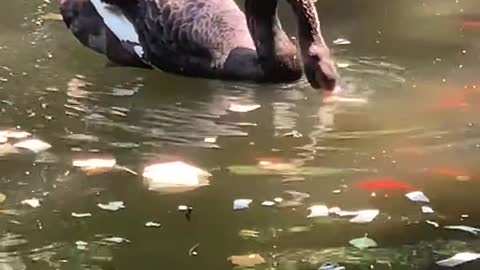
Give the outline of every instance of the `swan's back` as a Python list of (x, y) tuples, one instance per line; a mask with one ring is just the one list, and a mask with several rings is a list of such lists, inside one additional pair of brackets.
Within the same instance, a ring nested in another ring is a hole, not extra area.
[(193, 73), (197, 73), (207, 65), (211, 68), (221, 68), (232, 50), (238, 47), (242, 47), (256, 50), (249, 33), (244, 15), (233, 0), (145, 0), (139, 2), (139, 10), (135, 15), (136, 19), (135, 23), (145, 50), (146, 58), (151, 59), (157, 67), (174, 71), (181, 68), (184, 73), (186, 67), (191, 68)]

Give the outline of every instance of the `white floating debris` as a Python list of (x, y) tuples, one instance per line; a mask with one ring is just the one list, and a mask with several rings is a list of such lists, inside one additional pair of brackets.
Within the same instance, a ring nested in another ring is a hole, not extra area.
[(148, 227), (161, 227), (161, 224), (156, 222), (150, 222), (152, 221), (145, 223), (145, 226)]
[(72, 217), (81, 218), (91, 217), (93, 215), (90, 213), (78, 213), (72, 212), (71, 215)]
[(22, 139), (31, 136), (31, 133), (25, 131), (11, 130), (2, 130), (4, 131), (0, 131), (0, 136), (3, 137), (17, 139)]
[(477, 235), (480, 231), (480, 229), (478, 228), (468, 226), (458, 225), (453, 225), (449, 226), (444, 226), (445, 229), (459, 230), (474, 234), (475, 235)]
[(231, 262), (234, 265), (236, 265), (244, 267), (253, 267), (259, 265), (265, 264), (267, 262), (266, 261), (261, 255), (257, 254), (248, 254), (246, 255), (238, 255), (230, 256), (230, 257), (226, 259)]
[(217, 139), (217, 137), (208, 137), (204, 139), (204, 142), (209, 143), (216, 143)]
[(106, 204), (98, 203), (97, 206), (102, 209), (105, 210), (113, 211), (117, 211), (117, 210), (125, 208), (124, 202), (122, 201), (113, 201)]
[(351, 44), (351, 41), (348, 40), (343, 38), (339, 38), (335, 40), (332, 42), (336, 45), (347, 45)]
[(8, 138), (6, 137), (0, 136), (0, 144), (6, 143), (8, 140)]
[(423, 206), (421, 207), (422, 213), (429, 214), (433, 214), (434, 212), (434, 211), (431, 207), (427, 206)]
[(441, 260), (436, 262), (437, 265), (445, 267), (454, 267), (471, 261), (476, 260), (480, 258), (480, 254), (478, 253), (465, 252), (461, 253), (458, 253), (455, 255), (447, 259)]
[(107, 242), (118, 243), (130, 243), (130, 240), (120, 237), (111, 237), (107, 238), (102, 239)]
[(360, 249), (367, 249), (371, 247), (376, 247), (377, 245), (377, 244), (374, 240), (369, 238), (366, 235), (365, 237), (353, 239), (354, 240), (349, 241), (350, 244)]
[(415, 192), (406, 193), (408, 194), (404, 195), (412, 201), (417, 202), (421, 202), (430, 203), (430, 201), (428, 197), (426, 197), (426, 196), (423, 192), (419, 191), (413, 191)]
[(358, 210), (358, 215), (350, 220), (351, 223), (369, 223), (373, 221), (379, 214), (380, 213), (379, 210), (360, 210), (359, 212)]
[(147, 185), (150, 190), (154, 190), (161, 191), (161, 190), (168, 191), (168, 189), (183, 189), (188, 190), (210, 184), (208, 178), (212, 176), (210, 173), (203, 170), (187, 164), (181, 161), (177, 161), (175, 162), (171, 162), (155, 164), (147, 167), (144, 169), (143, 176)]
[(310, 207), (309, 206), (310, 213), (307, 217), (307, 218), (324, 217), (329, 216), (329, 208), (325, 205), (314, 205)]
[(78, 250), (86, 250), (88, 245), (88, 243), (83, 241), (76, 241), (75, 244)]
[(253, 201), (254, 200), (248, 199), (236, 199), (233, 204), (233, 209), (236, 210), (247, 209)]
[(428, 224), (429, 224), (437, 228), (440, 226), (437, 222), (432, 221), (428, 220), (424, 221)]
[(344, 62), (337, 62), (337, 67), (342, 68), (346, 68), (350, 66), (350, 63)]
[(20, 148), (27, 149), (35, 153), (40, 153), (38, 152), (44, 151), (52, 147), (51, 146), (51, 145), (47, 143), (37, 139), (27, 139), (29, 140), (22, 141), (15, 144), (14, 143), (14, 147)]
[(178, 207), (178, 211), (183, 212), (187, 211), (192, 210), (192, 207), (185, 205), (179, 205)]
[(265, 201), (260, 204), (263, 206), (270, 207), (275, 205), (276, 203), (273, 201)]
[(28, 199), (21, 201), (21, 204), (28, 205), (32, 207), (32, 208), (36, 208), (40, 206), (41, 204), (40, 200), (39, 200), (35, 198), (31, 198), (33, 199)]
[(253, 111), (262, 107), (260, 106), (262, 105), (257, 104), (240, 104), (230, 103), (228, 109), (229, 110), (233, 112), (242, 112), (240, 113)]
[(112, 158), (104, 158), (106, 159), (98, 158), (91, 158), (89, 159), (83, 159), (73, 160), (72, 163), (73, 166), (85, 169), (89, 169), (108, 168), (113, 168), (116, 164), (116, 160)]
[(284, 199), (280, 197), (276, 197), (275, 199), (274, 197), (274, 202), (279, 203), (283, 202), (284, 200)]
[(350, 216), (355, 216), (359, 215), (359, 211), (345, 211), (340, 209), (342, 208), (337, 207), (333, 207), (329, 209), (329, 212), (333, 214), (337, 215), (341, 217)]

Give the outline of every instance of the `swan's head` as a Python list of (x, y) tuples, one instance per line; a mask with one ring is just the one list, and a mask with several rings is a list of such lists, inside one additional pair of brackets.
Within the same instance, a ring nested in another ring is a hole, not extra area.
[(329, 91), (333, 91), (338, 82), (339, 76), (336, 69), (335, 63), (330, 54), (329, 48), (323, 45), (312, 44), (308, 48), (306, 52), (303, 52), (304, 72), (307, 79), (312, 87), (316, 89), (324, 89)]

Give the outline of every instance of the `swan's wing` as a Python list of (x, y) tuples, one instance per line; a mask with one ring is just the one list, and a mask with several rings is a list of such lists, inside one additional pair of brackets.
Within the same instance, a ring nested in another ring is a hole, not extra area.
[[(248, 31), (246, 27), (245, 18), (234, 2), (230, 0), (145, 0), (139, 2), (139, 10), (137, 14), (136, 27), (143, 45), (149, 58), (160, 58), (161, 62), (171, 66), (177, 64), (184, 67), (195, 65), (197, 60), (203, 65), (207, 64), (213, 67), (223, 63), (231, 50), (238, 45), (236, 35), (242, 35), (241, 31)], [(178, 63), (185, 61), (189, 63)]]

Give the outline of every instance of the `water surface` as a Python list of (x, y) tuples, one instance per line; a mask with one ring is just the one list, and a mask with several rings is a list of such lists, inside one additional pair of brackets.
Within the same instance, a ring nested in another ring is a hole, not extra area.
[[(476, 90), (480, 65), (480, 28), (463, 26), (480, 21), (480, 5), (473, 0), (456, 1), (348, 1), (318, 1), (324, 36), (334, 50), (342, 77), (343, 101), (327, 102), (303, 80), (292, 84), (270, 85), (203, 80), (128, 68), (107, 68), (104, 58), (82, 47), (59, 21), (42, 19), (45, 14), (58, 12), (56, 1), (18, 0), (0, 2), (0, 125), (3, 129), (14, 128), (30, 132), (33, 136), (51, 144), (52, 148), (37, 154), (26, 152), (1, 157), (0, 192), (8, 197), (0, 206), (0, 269), (231, 269), (228, 256), (258, 253), (268, 262), (257, 269), (316, 269), (328, 260), (355, 269), (430, 269), (434, 262), (464, 251), (480, 251), (478, 239), (473, 234), (444, 230), (428, 224), (480, 226), (480, 212), (478, 206), (480, 133), (478, 119), (480, 94)], [(146, 164), (167, 158), (191, 163), (212, 173), (210, 186), (183, 193), (167, 194), (149, 191), (143, 183), (141, 173)], [(407, 200), (401, 192), (377, 192), (360, 188), (359, 184), (368, 179), (395, 179), (425, 193), (435, 214), (421, 214), (420, 205)], [(90, 176), (72, 167), (72, 157), (96, 153), (114, 156), (118, 163), (140, 173), (114, 172)], [(307, 218), (309, 207), (315, 204), (340, 207), (345, 210), (380, 209), (380, 215), (370, 224), (353, 224), (341, 218)], [(281, 160), (316, 172), (309, 175), (248, 174), (240, 175), (228, 170), (232, 166), (245, 166), (253, 170), (261, 159)], [(261, 207), (260, 202), (278, 197), (290, 199), (287, 190), (310, 194), (308, 198), (291, 207)], [(378, 248), (359, 250), (349, 244), (349, 240), (366, 235), (378, 242)], [(246, 113), (237, 113), (226, 110), (231, 103), (259, 104), (262, 108)], [(246, 197), (254, 200), (249, 209), (237, 212), (232, 209), (233, 200)], [(96, 204), (122, 200), (126, 207), (112, 213), (101, 209)], [(289, 32), (295, 28), (289, 12), (283, 5), (281, 13)], [(190, 219), (176, 209), (180, 204), (194, 207)], [(33, 208), (20, 202), (33, 198), (41, 199), (41, 207)], [(256, 230), (259, 237), (240, 237), (241, 230)], [(352, 41), (349, 45), (333, 45), (339, 37)], [(71, 213), (90, 213), (92, 217), (76, 218)], [(161, 223), (160, 228), (144, 226), (149, 221)], [(197, 256), (188, 252), (198, 243)], [(216, 137), (216, 143), (204, 139)]]

